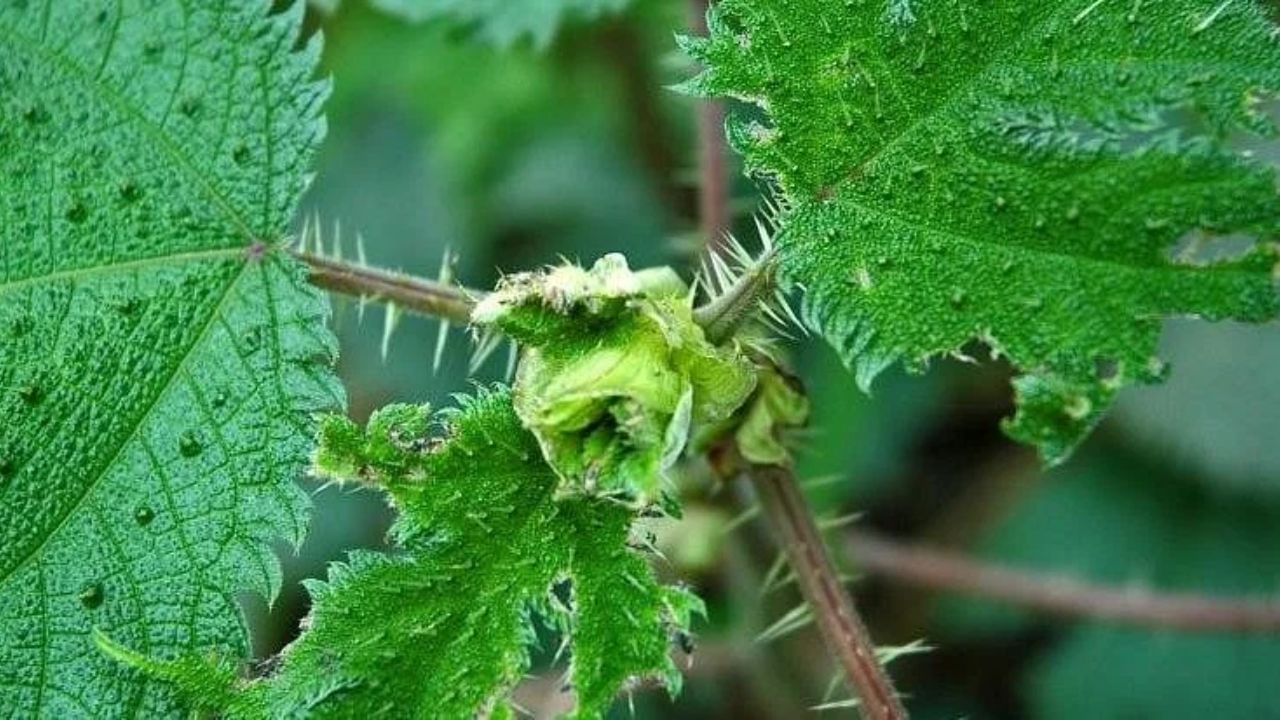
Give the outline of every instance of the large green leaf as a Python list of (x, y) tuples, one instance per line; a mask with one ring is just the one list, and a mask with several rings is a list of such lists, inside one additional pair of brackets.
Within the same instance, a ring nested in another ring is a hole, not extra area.
[(277, 247), (306, 179), (307, 163), (324, 127), (318, 110), (328, 88), (311, 80), (318, 41), (296, 52), (301, 9), (268, 16), (268, 2), (139, 0), (116, 2), (0, 2), (0, 708), (13, 717), (163, 717), (177, 712), (169, 692), (97, 652), (90, 637), (94, 627), (147, 652), (169, 653), (213, 645), (241, 655), (247, 644), (234, 594), (245, 589), (272, 594), (280, 574), (266, 543), (275, 536), (300, 541), (307, 501), (294, 483), (313, 437), (309, 412), (341, 405), (342, 393), (327, 367), (336, 347), (324, 326), (327, 306)]
[(432, 415), (423, 407), (395, 404), (374, 414), (366, 431), (339, 417), (325, 424), (317, 463), (323, 474), (371, 483), (387, 490), (401, 515), (392, 533), (403, 552), (393, 556), (361, 551), (331, 569), (329, 581), (312, 585), (314, 607), (303, 636), (284, 652), (279, 672), (262, 680), (238, 681), (233, 663), (210, 664), (190, 656), (161, 663), (109, 644), (115, 654), (177, 684), (200, 707), (222, 711), (238, 720), (262, 720), (304, 713), (311, 717), (364, 718), (380, 716), (470, 718), (506, 707), (506, 696), (527, 670), (535, 613), (557, 626), (568, 638), (572, 662), (569, 678), (577, 694), (579, 717), (600, 717), (627, 681), (653, 676), (675, 691), (681, 678), (669, 655), (672, 638), (684, 631), (699, 602), (684, 589), (658, 585), (643, 556), (628, 546), (634, 512), (619, 503), (596, 498), (555, 499), (558, 477), (542, 457), (537, 440), (522, 427), (507, 390), (492, 390), (462, 400), (462, 408), (443, 414), (443, 436), (431, 437)]
[(370, 0), (374, 6), (414, 21), (447, 19), (459, 25), (473, 29), (481, 38), (500, 46), (509, 46), (527, 37), (537, 46), (544, 47), (550, 43), (560, 25), (569, 19), (590, 19), (609, 12), (615, 12), (626, 6), (630, 0)]
[(1270, 242), (1280, 213), (1273, 170), (1228, 148), (1222, 139), (1234, 130), (1270, 131), (1272, 125), (1253, 105), (1262, 88), (1280, 88), (1280, 52), (1275, 26), (1257, 0), (935, 2), (810, 0), (723, 0), (711, 15), (711, 38), (687, 43), (709, 70), (689, 84), (699, 92), (733, 95), (763, 107), (770, 125), (738, 120), (731, 129), (751, 168), (777, 180), (788, 207), (779, 244), (787, 278), (806, 289), (806, 315), (842, 352), (863, 385), (898, 358), (918, 367), (938, 354), (959, 353), (974, 340), (1009, 359), (1021, 373), (1015, 384), (1020, 409), (1006, 427), (1016, 437), (1037, 444), (1048, 461), (1061, 460), (1096, 422), (1120, 386), (1160, 379), (1164, 365), (1153, 355), (1162, 317), (1185, 314), (1259, 321), (1275, 315), (1274, 245), (1263, 241), (1226, 258), (1224, 235), (1244, 233)]

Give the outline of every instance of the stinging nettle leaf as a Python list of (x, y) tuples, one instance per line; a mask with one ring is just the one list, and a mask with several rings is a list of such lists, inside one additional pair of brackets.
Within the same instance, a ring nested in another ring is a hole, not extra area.
[[(694, 92), (734, 96), (764, 108), (769, 125), (736, 119), (729, 131), (753, 171), (776, 179), (788, 206), (779, 243), (785, 277), (806, 290), (806, 318), (835, 345), (865, 388), (885, 366), (902, 359), (912, 368), (977, 341), (1015, 365), (1017, 414), (1005, 423), (1011, 436), (1038, 445), (1047, 462), (1060, 462), (1097, 422), (1119, 388), (1159, 380), (1165, 369), (1154, 353), (1163, 317), (1181, 315), (1263, 321), (1276, 315), (1273, 281), (1280, 210), (1273, 169), (1228, 146), (1227, 136), (1240, 131), (1271, 133), (1275, 127), (1257, 106), (1267, 91), (1280, 88), (1280, 53), (1275, 24), (1259, 1), (1073, 2), (842, 2), (835, 0), (723, 0), (710, 15), (710, 38), (684, 41), (708, 69), (686, 85)], [(1241, 252), (1230, 252), (1241, 236), (1252, 239)]]
[(674, 692), (682, 679), (669, 654), (672, 637), (684, 632), (701, 603), (685, 589), (658, 585), (644, 558), (627, 543), (635, 513), (616, 503), (594, 498), (554, 499), (557, 477), (542, 458), (537, 441), (519, 422), (508, 390), (494, 388), (460, 400), (461, 407), (441, 414), (443, 436), (430, 436), (431, 416), (425, 407), (395, 404), (375, 413), (365, 431), (343, 418), (331, 418), (323, 428), (316, 466), (322, 475), (371, 483), (387, 490), (401, 515), (392, 532), (401, 550), (396, 556), (362, 551), (331, 567), (329, 581), (312, 583), (313, 610), (299, 639), (283, 652), (278, 672), (262, 680), (240, 681), (229, 662), (191, 657), (159, 662), (104, 640), (109, 652), (179, 686), (196, 704), (236, 720), (284, 717), (299, 713), (318, 718), (368, 718), (393, 708), (397, 717), (469, 718), (506, 708), (507, 695), (528, 669), (534, 615), (555, 625), (570, 642), (570, 681), (577, 697), (576, 717), (601, 717), (627, 682), (653, 676)]
[(421, 22), (445, 19), (474, 31), (479, 37), (500, 47), (508, 47), (528, 37), (539, 49), (549, 45), (560, 26), (569, 20), (591, 19), (622, 10), (631, 0), (370, 0), (375, 7), (414, 22)]
[(311, 79), (320, 44), (315, 38), (297, 50), (302, 5), (272, 16), (269, 2), (140, 0), (0, 3), (0, 708), (13, 717), (166, 717), (180, 714), (171, 692), (97, 652), (90, 633), (95, 628), (143, 652), (167, 656), (210, 646), (243, 657), (248, 645), (235, 593), (245, 590), (274, 595), (281, 575), (267, 543), (275, 537), (301, 541), (308, 502), (293, 480), (304, 465), (313, 435), (311, 413), (342, 406), (342, 390), (328, 369), (337, 347), (325, 327), (327, 304), (278, 246), (306, 180), (312, 151), (325, 130), (319, 111), (328, 85)]

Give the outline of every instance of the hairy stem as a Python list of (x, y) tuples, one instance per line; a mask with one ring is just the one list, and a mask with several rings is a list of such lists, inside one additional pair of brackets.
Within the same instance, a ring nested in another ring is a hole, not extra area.
[(755, 314), (761, 304), (775, 289), (775, 275), (777, 263), (772, 248), (745, 269), (737, 281), (703, 305), (694, 310), (694, 319), (704, 330), (709, 341), (715, 344), (724, 342), (734, 335), (743, 322)]
[(1165, 594), (1139, 589), (1119, 589), (1095, 585), (1062, 576), (1030, 573), (975, 561), (955, 553), (904, 544), (867, 531), (855, 530), (847, 535), (847, 549), (861, 570), (930, 589), (957, 592), (1013, 604), (1049, 614), (1192, 631), (1280, 632), (1280, 598), (1269, 600), (1221, 599), (1189, 594)]
[(404, 274), (341, 261), (310, 253), (294, 250), (289, 253), (309, 266), (311, 283), (331, 292), (392, 303), (406, 310), (443, 319), (461, 325), (468, 324), (477, 293), (454, 285), (436, 282)]
[(868, 632), (847, 593), (841, 585), (808, 506), (790, 469), (779, 466), (752, 465), (747, 472), (763, 509), (781, 542), (802, 593), (812, 609), (819, 628), (829, 650), (839, 662), (859, 699), (859, 711), (865, 720), (895, 720), (908, 717), (891, 682), (878, 660)]

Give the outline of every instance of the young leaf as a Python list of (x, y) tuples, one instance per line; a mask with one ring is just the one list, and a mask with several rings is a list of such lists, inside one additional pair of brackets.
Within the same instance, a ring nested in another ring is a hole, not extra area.
[(203, 661), (190, 657), (171, 662), (155, 661), (106, 643), (112, 653), (178, 685), (195, 705), (243, 720), (281, 717), (305, 711), (309, 717), (367, 718), (391, 708), (404, 717), (470, 718), (504, 706), (507, 694), (527, 669), (535, 614), (557, 625), (571, 642), (571, 682), (576, 692), (579, 717), (601, 717), (627, 681), (652, 675), (676, 691), (681, 678), (669, 655), (672, 634), (684, 632), (701, 603), (685, 590), (658, 585), (643, 557), (627, 547), (633, 512), (606, 500), (580, 497), (555, 500), (556, 475), (543, 460), (536, 439), (519, 424), (508, 390), (491, 390), (463, 400), (461, 408), (444, 414), (444, 440), (429, 437), (430, 415), (422, 406), (394, 405), (375, 413), (366, 432), (342, 418), (331, 419), (323, 429), (317, 464), (323, 474), (369, 482), (387, 490), (401, 515), (392, 533), (403, 551), (393, 556), (362, 552), (332, 567), (328, 582), (312, 584), (313, 610), (303, 635), (284, 652), (277, 674), (261, 680), (239, 682), (223, 660)]
[[(1229, 132), (1273, 129), (1255, 105), (1264, 89), (1280, 87), (1280, 52), (1275, 26), (1258, 0), (1221, 3), (1200, 0), (943, 3), (812, 0), (723, 0), (710, 17), (711, 37), (686, 44), (709, 69), (689, 84), (694, 91), (735, 96), (762, 106), (771, 125), (737, 121), (730, 132), (753, 170), (776, 178), (789, 205), (779, 245), (786, 277), (806, 290), (806, 316), (842, 353), (864, 387), (887, 365), (901, 358), (914, 367), (977, 340), (1015, 364), (1018, 412), (1005, 426), (1014, 437), (1037, 444), (1048, 462), (1061, 461), (1096, 422), (1120, 386), (1160, 379), (1164, 365), (1153, 355), (1162, 317), (1184, 315), (1263, 321), (1276, 314), (1272, 277), (1279, 204), (1272, 170), (1224, 143)], [(1257, 240), (1231, 253), (1241, 234)]]
[(374, 6), (412, 21), (419, 22), (446, 18), (459, 25), (473, 29), (482, 39), (506, 48), (527, 37), (540, 49), (549, 45), (559, 26), (569, 19), (589, 19), (624, 8), (630, 0), (371, 0)]
[(328, 88), (311, 80), (319, 42), (295, 52), (302, 6), (272, 16), (267, 1), (0, 3), (0, 360), (0, 707), (12, 717), (167, 717), (177, 712), (169, 691), (122, 668), (93, 647), (93, 627), (147, 653), (170, 654), (212, 646), (240, 656), (248, 645), (235, 593), (247, 589), (271, 596), (281, 579), (267, 543), (271, 538), (302, 539), (307, 502), (294, 483), (311, 443), (311, 412), (341, 406), (343, 393), (328, 369), (336, 345), (324, 326), (328, 306), (277, 247), (303, 185), (312, 151), (324, 128), (318, 110)]

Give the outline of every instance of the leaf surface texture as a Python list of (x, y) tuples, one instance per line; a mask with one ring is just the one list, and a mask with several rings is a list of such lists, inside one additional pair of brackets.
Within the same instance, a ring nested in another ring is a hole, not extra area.
[(669, 654), (674, 633), (684, 632), (701, 602), (682, 588), (660, 585), (630, 538), (634, 512), (619, 503), (593, 498), (554, 499), (559, 478), (543, 459), (537, 442), (516, 417), (509, 391), (495, 388), (461, 400), (460, 408), (442, 413), (443, 437), (431, 437), (432, 417), (424, 406), (392, 405), (374, 414), (366, 431), (339, 417), (326, 423), (317, 465), (325, 475), (359, 479), (386, 489), (400, 514), (392, 533), (400, 549), (395, 555), (361, 551), (331, 568), (329, 580), (312, 584), (313, 609), (302, 636), (283, 652), (278, 672), (262, 680), (240, 681), (230, 663), (209, 664), (191, 656), (172, 663), (156, 662), (116, 647), (112, 651), (182, 688), (194, 702), (241, 720), (303, 715), (317, 718), (420, 717), (465, 718), (506, 709), (507, 695), (528, 669), (528, 646), (536, 641), (534, 617), (559, 630), (567, 640), (571, 662), (569, 680), (578, 698), (578, 717), (601, 717), (628, 680), (653, 677), (678, 690), (680, 675)]
[(795, 0), (724, 0), (712, 11), (710, 37), (686, 43), (708, 69), (688, 86), (698, 92), (738, 97), (764, 108), (765, 122), (738, 119), (730, 132), (753, 170), (777, 180), (787, 207), (780, 246), (786, 276), (806, 291), (806, 316), (837, 347), (864, 387), (886, 366), (900, 359), (917, 368), (936, 355), (960, 354), (977, 341), (1015, 365), (1018, 412), (1005, 426), (1014, 437), (1036, 444), (1051, 463), (1063, 459), (1099, 418), (1121, 386), (1158, 380), (1165, 369), (1153, 353), (1163, 317), (1178, 315), (1263, 321), (1275, 316), (1274, 241), (1280, 212), (1273, 171), (1225, 142), (1232, 132), (1274, 130), (1256, 103), (1266, 90), (1280, 87), (1280, 53), (1274, 22), (1260, 2), (1164, 1), (951, 2)]
[(343, 393), (328, 369), (336, 348), (326, 328), (327, 305), (277, 247), (306, 181), (307, 165), (324, 128), (319, 109), (328, 87), (311, 79), (319, 43), (295, 49), (302, 7), (269, 16), (268, 3), (225, 0), (97, 3), (70, 1), (0, 3), (0, 476), (0, 707), (15, 717), (167, 717), (179, 713), (171, 693), (98, 652), (90, 638), (93, 627), (148, 653), (165, 656), (211, 646), (242, 656), (248, 645), (235, 594), (243, 589), (273, 595), (281, 579), (267, 541), (280, 536), (296, 544), (303, 534), (307, 501), (294, 483), (313, 436), (310, 412), (341, 406)]

